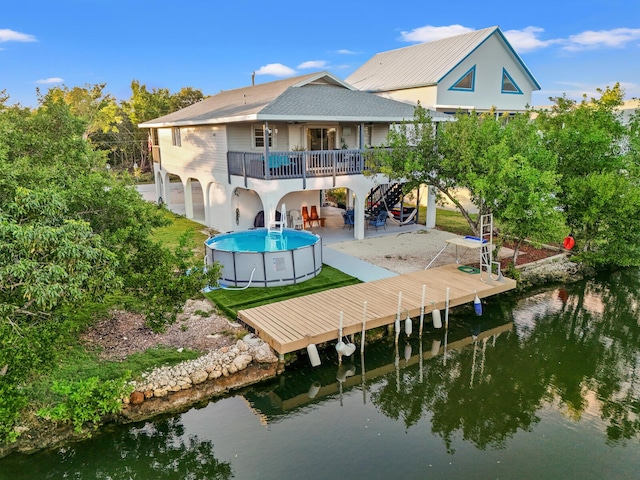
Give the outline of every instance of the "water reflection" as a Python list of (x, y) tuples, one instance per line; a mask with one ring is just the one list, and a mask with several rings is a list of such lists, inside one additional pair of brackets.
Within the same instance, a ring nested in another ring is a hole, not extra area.
[(175, 479), (206, 480), (210, 479), (223, 480), (233, 477), (231, 464), (218, 461), (215, 456), (212, 442), (193, 436), (186, 435), (182, 424), (178, 418), (162, 420), (121, 431), (99, 435), (93, 440), (71, 445), (67, 447), (37, 454), (37, 461), (29, 461), (29, 457), (15, 455), (5, 459), (1, 471), (12, 472), (11, 478), (15, 480), (22, 478), (36, 479), (51, 479), (72, 478), (80, 480), (107, 479)]

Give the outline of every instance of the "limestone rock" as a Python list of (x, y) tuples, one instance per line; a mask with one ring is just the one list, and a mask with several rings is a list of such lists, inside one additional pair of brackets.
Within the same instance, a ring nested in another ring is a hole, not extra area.
[(193, 384), (198, 384), (202, 383), (207, 380), (208, 376), (208, 374), (206, 370), (197, 370), (191, 374), (190, 378)]
[(251, 362), (252, 360), (252, 356), (247, 354), (242, 354), (237, 356), (234, 360), (232, 365), (236, 367), (237, 370), (242, 370), (246, 368)]
[(131, 393), (130, 398), (130, 403), (133, 405), (138, 405), (143, 403), (145, 399), (145, 396), (143, 392), (137, 391), (135, 391)]
[(262, 343), (262, 345), (258, 346), (253, 349), (253, 356), (254, 360), (258, 363), (275, 363), (279, 360), (267, 343)]

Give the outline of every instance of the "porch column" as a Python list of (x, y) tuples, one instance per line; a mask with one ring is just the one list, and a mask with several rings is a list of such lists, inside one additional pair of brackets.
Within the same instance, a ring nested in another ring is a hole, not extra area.
[(211, 223), (212, 219), (211, 216), (211, 212), (210, 191), (211, 183), (205, 184), (207, 185), (202, 185), (203, 193), (204, 212), (205, 218), (205, 225), (211, 228)]
[(194, 218), (193, 204), (192, 185), (191, 187), (192, 181), (189, 177), (184, 184), (183, 182), (184, 199), (185, 211), (185, 216), (190, 219)]
[(160, 185), (156, 184), (157, 191), (158, 195), (158, 200), (162, 199), (162, 202), (169, 208), (171, 204), (170, 180), (169, 175), (166, 171), (160, 169), (158, 174), (160, 179)]
[(436, 224), (436, 196), (434, 188), (430, 186), (428, 189), (427, 205), (426, 216), (426, 220), (425, 224), (426, 228), (435, 228)]
[(364, 215), (365, 209), (365, 202), (366, 194), (356, 194), (354, 202), (354, 239), (359, 240), (364, 239), (364, 229), (366, 220)]

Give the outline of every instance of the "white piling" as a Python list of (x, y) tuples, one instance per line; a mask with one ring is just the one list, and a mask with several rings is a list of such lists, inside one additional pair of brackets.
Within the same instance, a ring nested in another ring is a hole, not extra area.
[(425, 299), (426, 293), (426, 286), (427, 285), (423, 284), (422, 289), (422, 295), (420, 312), (419, 331), (419, 335), (421, 339), (422, 337), (423, 332), (424, 316)]
[(343, 311), (340, 311), (339, 330), (338, 342), (337, 342), (335, 347), (338, 354), (338, 362), (340, 366), (342, 363), (342, 353), (343, 353), (346, 346), (342, 340), (343, 326)]
[(449, 315), (449, 311), (450, 293), (450, 287), (447, 287), (446, 291), (445, 310), (445, 329), (448, 329), (449, 320), (448, 322)]
[(361, 353), (365, 352), (364, 351), (365, 344), (366, 322), (367, 307), (367, 303), (366, 299), (363, 303), (363, 314), (362, 325), (361, 346)]
[(400, 290), (398, 297), (398, 302), (397, 313), (396, 318), (394, 323), (395, 337), (395, 342), (396, 348), (397, 348), (400, 331), (400, 316), (401, 312), (400, 312), (402, 300), (402, 293)]

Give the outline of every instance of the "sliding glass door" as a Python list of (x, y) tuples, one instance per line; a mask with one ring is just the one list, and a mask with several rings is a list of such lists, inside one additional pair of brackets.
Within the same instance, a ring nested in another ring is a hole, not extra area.
[(308, 150), (331, 150), (336, 148), (336, 128), (307, 128), (307, 146)]

